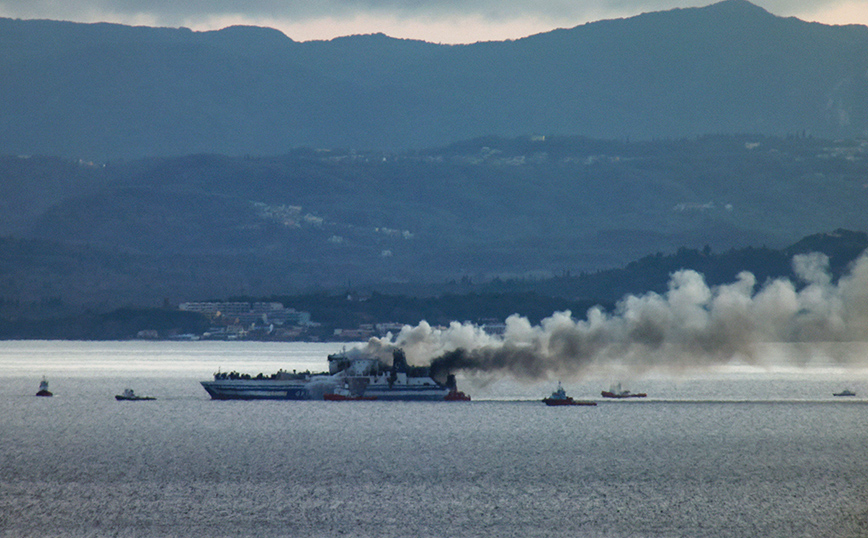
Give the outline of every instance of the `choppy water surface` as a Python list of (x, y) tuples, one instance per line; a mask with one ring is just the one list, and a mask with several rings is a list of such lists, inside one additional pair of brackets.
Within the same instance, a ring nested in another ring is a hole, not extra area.
[[(549, 408), (538, 402), (554, 384), (493, 383), (485, 387), (461, 386), (476, 398), (470, 403), (302, 402), (212, 402), (197, 383), (219, 368), (270, 372), (279, 368), (324, 369), (326, 355), (340, 346), (281, 344), (0, 342), (0, 536), (166, 536), (493, 536), (647, 537), (669, 536), (868, 536), (868, 399), (868, 377), (864, 372), (820, 368), (760, 373), (737, 370), (690, 378), (635, 379), (631, 388), (650, 392), (647, 401), (601, 401), (597, 407)], [(151, 402), (116, 402), (112, 396), (128, 386), (159, 399)], [(573, 396), (590, 397), (599, 392), (601, 380), (564, 385)], [(33, 397), (43, 374), (50, 380), (54, 398)], [(858, 392), (857, 398), (831, 398), (831, 392), (849, 386)]]

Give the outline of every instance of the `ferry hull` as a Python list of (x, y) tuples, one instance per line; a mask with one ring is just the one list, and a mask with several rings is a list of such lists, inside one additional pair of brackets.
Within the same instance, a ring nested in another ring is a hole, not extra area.
[(402, 350), (394, 350), (392, 366), (385, 366), (379, 358), (370, 355), (345, 353), (329, 355), (329, 373), (312, 374), (308, 372), (300, 374), (281, 371), (267, 378), (261, 375), (253, 378), (248, 375), (235, 373), (215, 373), (213, 381), (200, 381), (203, 387), (213, 400), (328, 400), (355, 399), (394, 401), (469, 401), (469, 397), (457, 391), (454, 376), (449, 374), (445, 383), (440, 383), (431, 377), (429, 369), (424, 367), (409, 367)]
[(392, 401), (445, 401), (447, 395), (449, 390), (427, 391), (391, 389), (381, 391), (369, 390), (365, 391), (365, 396), (373, 397), (377, 400)]
[(222, 380), (220, 381), (201, 381), (202, 386), (213, 399), (218, 400), (308, 400), (313, 399), (306, 383), (295, 382), (291, 383), (281, 383), (272, 381)]
[[(309, 382), (301, 382), (285, 383), (268, 380), (220, 380), (218, 381), (204, 381), (200, 382), (212, 399), (219, 400), (322, 400), (326, 394), (331, 394), (334, 387), (317, 384), (313, 385)], [(390, 401), (444, 401), (450, 390), (445, 388), (390, 388), (384, 387), (381, 391), (376, 387), (369, 387), (364, 392), (363, 396), (367, 399), (372, 399)]]

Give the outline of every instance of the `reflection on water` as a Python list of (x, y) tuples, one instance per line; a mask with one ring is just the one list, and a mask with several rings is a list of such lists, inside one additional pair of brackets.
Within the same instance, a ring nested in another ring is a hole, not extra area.
[[(65, 384), (91, 386), (97, 379), (110, 377), (119, 381), (156, 378), (168, 397), (183, 398), (199, 392), (198, 381), (208, 379), (218, 370), (270, 374), (280, 369), (319, 372), (328, 370), (326, 356), (352, 344), (330, 343), (188, 342), (102, 342), (13, 341), (0, 343), (0, 377), (9, 378), (9, 382), (0, 387), (0, 395), (11, 393), (18, 382), (36, 384), (44, 375), (54, 388), (70, 397), (77, 391), (61, 390)], [(649, 399), (664, 400), (744, 401), (765, 400), (827, 400), (844, 388), (856, 391), (857, 398), (868, 397), (868, 368), (860, 358), (868, 356), (868, 343), (843, 343), (839, 352), (831, 351), (832, 344), (811, 347), (792, 345), (766, 345), (763, 366), (734, 363), (698, 371), (646, 372), (639, 376), (632, 376), (628, 365), (584, 375), (582, 379), (520, 380), (507, 377), (459, 376), (459, 383), (477, 400), (535, 400), (549, 394), (558, 381), (562, 381), (571, 397), (598, 398), (601, 391), (618, 381), (634, 392), (648, 392)]]
[[(325, 369), (325, 356), (341, 345), (225, 343), (116, 343), (12, 342), (3, 344), (0, 360), (0, 523), (3, 536), (379, 536), (558, 536), (699, 536), (718, 537), (865, 536), (868, 528), (868, 475), (865, 463), (868, 429), (868, 379), (863, 371), (824, 366), (762, 370), (737, 366), (680, 378), (658, 375), (625, 380), (625, 387), (650, 393), (646, 400), (630, 402), (601, 401), (597, 407), (550, 408), (537, 401), (550, 392), (556, 381), (528, 385), (500, 379), (481, 386), (462, 380), (473, 402), (223, 402), (210, 400), (198, 383), (219, 368), (240, 370)], [(563, 383), (571, 395), (592, 398), (611, 381), (604, 377)], [(147, 402), (117, 402), (113, 396), (128, 386), (159, 399)], [(54, 398), (33, 397), (43, 374), (50, 379)], [(830, 395), (846, 385), (857, 390), (857, 398), (839, 399)]]

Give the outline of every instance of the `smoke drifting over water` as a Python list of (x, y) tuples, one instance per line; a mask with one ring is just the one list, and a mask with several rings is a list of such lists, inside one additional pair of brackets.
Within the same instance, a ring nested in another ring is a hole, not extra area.
[[(461, 371), (471, 374), (507, 374), (522, 379), (570, 378), (619, 366), (629, 367), (631, 371), (696, 369), (738, 361), (749, 364), (764, 364), (757, 348), (762, 343), (814, 343), (864, 341), (868, 335), (868, 257), (864, 254), (854, 264), (850, 272), (833, 284), (825, 254), (796, 255), (792, 263), (800, 285), (783, 278), (758, 285), (753, 274), (742, 271), (731, 284), (709, 287), (701, 274), (687, 269), (672, 274), (667, 292), (625, 296), (611, 313), (594, 306), (583, 319), (574, 319), (570, 311), (555, 313), (535, 327), (525, 318), (515, 315), (507, 319), (504, 336), (491, 336), (472, 324), (452, 323), (447, 329), (434, 329), (424, 321), (415, 327), (407, 326), (392, 338), (372, 339), (368, 344), (369, 351), (382, 353), (395, 346), (403, 348), (411, 364), (431, 364), (433, 372), (441, 379), (449, 372)], [(808, 355), (788, 358), (792, 364), (801, 364), (812, 358)]]

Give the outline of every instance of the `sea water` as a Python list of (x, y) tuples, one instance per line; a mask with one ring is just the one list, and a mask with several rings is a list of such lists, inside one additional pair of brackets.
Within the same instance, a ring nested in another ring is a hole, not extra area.
[[(278, 369), (325, 370), (325, 356), (341, 345), (190, 342), (1, 342), (0, 347), (0, 536), (90, 536), (633, 537), (868, 537), (868, 426), (868, 375), (863, 369), (820, 366), (762, 370), (739, 367), (680, 376), (652, 375), (632, 379), (630, 389), (650, 393), (647, 399), (617, 402), (598, 398), (604, 380), (563, 381), (569, 394), (599, 401), (597, 407), (547, 407), (538, 400), (555, 389), (556, 379), (527, 385), (514, 380), (458, 380), (472, 402), (211, 401), (198, 383), (219, 369), (268, 374)], [(156, 401), (120, 402), (113, 398), (128, 386)], [(53, 398), (34, 397), (43, 376), (49, 380)], [(856, 398), (834, 398), (831, 392), (853, 388)]]

